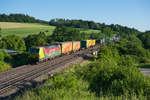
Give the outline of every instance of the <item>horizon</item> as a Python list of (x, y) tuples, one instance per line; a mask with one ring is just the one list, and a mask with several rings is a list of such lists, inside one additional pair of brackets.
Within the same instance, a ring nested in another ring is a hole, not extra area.
[(150, 9), (149, 5), (150, 1), (146, 0), (128, 0), (124, 1), (114, 0), (116, 1), (104, 0), (99, 1), (97, 0), (94, 1), (86, 0), (81, 1), (77, 0), (75, 1), (71, 0), (57, 1), (59, 0), (51, 1), (46, 0), (44, 1), (38, 1), (34, 0), (30, 1), (28, 0), (24, 1), (14, 0), (13, 1), (7, 0), (2, 0), (0, 6), (0, 10), (1, 14), (7, 14), (16, 13), (27, 14), (27, 15), (35, 17), (37, 19), (48, 21), (52, 19), (60, 18), (67, 19), (80, 19), (84, 20), (93, 21), (97, 23), (104, 23), (108, 25), (113, 24), (117, 24), (131, 28), (134, 28), (138, 30), (143, 32), (149, 30), (150, 30), (150, 23), (149, 19), (150, 17), (150, 13), (148, 13)]

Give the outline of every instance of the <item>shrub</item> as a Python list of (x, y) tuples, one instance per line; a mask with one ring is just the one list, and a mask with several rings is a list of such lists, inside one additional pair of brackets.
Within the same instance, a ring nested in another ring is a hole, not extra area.
[(66, 88), (67, 89), (73, 89), (77, 88), (78, 84), (77, 78), (74, 74), (70, 73), (66, 73), (59, 75), (59, 74), (52, 78), (50, 81), (52, 84), (53, 88), (58, 89)]
[(78, 77), (82, 77), (84, 80), (91, 81), (92, 79), (96, 74), (100, 68), (101, 67), (99, 62), (93, 62), (89, 64), (83, 67), (82, 66), (82, 70), (81, 68), (76, 68), (79, 70), (77, 71), (76, 72), (76, 73)]
[(10, 66), (4, 62), (2, 61), (0, 61), (0, 72), (2, 72), (10, 69), (12, 67)]
[(90, 87), (89, 87), (91, 91), (96, 92), (97, 95), (100, 95), (102, 93), (104, 95), (112, 95), (110, 94), (117, 95), (127, 94), (128, 95), (136, 93), (134, 94), (138, 95), (149, 95), (150, 93), (150, 79), (143, 75), (137, 68), (133, 67), (117, 67), (109, 65), (105, 65), (104, 67), (99, 67), (101, 68), (96, 76), (94, 77), (93, 78), (91, 82)]
[(118, 65), (121, 66), (125, 66), (130, 67), (131, 66), (135, 66), (136, 60), (135, 61), (135, 56), (127, 55), (124, 55), (120, 56), (120, 58), (118, 62)]
[(0, 41), (0, 48), (8, 49), (13, 50), (20, 50), (21, 51), (26, 50), (26, 48), (24, 40), (20, 37), (16, 35), (10, 35), (3, 37), (2, 41)]
[(0, 52), (0, 61), (3, 61), (4, 60), (4, 56), (3, 52)]

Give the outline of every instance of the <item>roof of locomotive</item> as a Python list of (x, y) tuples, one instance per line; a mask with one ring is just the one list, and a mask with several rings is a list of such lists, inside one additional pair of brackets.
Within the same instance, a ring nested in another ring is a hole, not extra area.
[(37, 48), (50, 46), (60, 45), (60, 43), (53, 43), (51, 44), (41, 45), (37, 46), (33, 46), (30, 48)]

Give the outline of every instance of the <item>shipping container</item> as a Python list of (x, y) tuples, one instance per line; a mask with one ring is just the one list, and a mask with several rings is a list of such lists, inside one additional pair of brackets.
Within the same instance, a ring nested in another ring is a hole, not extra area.
[(87, 40), (87, 48), (92, 46), (92, 40)]
[(82, 40), (81, 43), (81, 48), (87, 48), (86, 41), (87, 40)]
[(102, 38), (100, 41), (100, 44), (104, 43), (103, 42)]
[[(44, 46), (32, 48), (30, 49), (31, 57), (34, 56), (34, 59), (38, 59), (36, 60), (41, 61), (45, 59), (52, 58), (57, 57), (55, 56), (61, 55), (61, 49), (60, 45), (51, 45), (49, 46)], [(36, 58), (35, 56), (36, 54)]]
[(96, 44), (100, 44), (100, 39), (97, 39), (96, 42)]
[(92, 40), (85, 40), (81, 41), (81, 47), (84, 48), (90, 48), (88, 47), (92, 46)]
[(74, 41), (72, 42), (73, 44), (72, 48), (73, 47), (72, 51), (73, 50), (74, 51), (78, 51), (80, 48), (80, 41)]
[(102, 42), (105, 43), (105, 40), (107, 39), (103, 38)]
[(113, 38), (108, 39), (111, 41), (113, 41)]
[(61, 48), (61, 52), (62, 54), (66, 54), (70, 52), (71, 52), (73, 47), (72, 46), (72, 42), (60, 42)]
[(96, 43), (95, 42), (97, 41), (93, 40), (92, 41), (92, 46), (95, 46)]

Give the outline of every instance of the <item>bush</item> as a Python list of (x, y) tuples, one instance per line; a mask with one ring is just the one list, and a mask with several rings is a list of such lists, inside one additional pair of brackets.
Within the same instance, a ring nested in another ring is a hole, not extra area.
[(2, 61), (0, 61), (0, 72), (2, 72), (10, 69), (12, 67), (10, 66), (4, 62)]
[(100, 66), (100, 63), (98, 62), (93, 62), (89, 63), (89, 64), (85, 66), (80, 68), (81, 67), (76, 68), (76, 76), (77, 74), (78, 78), (82, 78), (82, 79), (87, 81), (91, 81), (92, 79), (96, 74), (100, 68), (99, 64)]
[(0, 48), (8, 49), (13, 50), (20, 50), (21, 51), (26, 50), (26, 48), (24, 40), (20, 37), (16, 35), (10, 35), (3, 37), (2, 41), (0, 41)]
[(26, 53), (18, 53), (20, 54), (12, 55), (6, 55), (5, 58), (5, 62), (9, 63), (11, 66), (16, 67), (23, 65), (25, 65), (29, 64), (29, 59), (28, 55), (30, 54)]
[(116, 96), (126, 94), (128, 95), (136, 93), (134, 94), (139, 95), (149, 95), (150, 93), (150, 79), (143, 75), (137, 68), (133, 67), (117, 67), (105, 64), (105, 66), (104, 67), (100, 67), (100, 69), (98, 73), (95, 77), (94, 76), (90, 85), (90, 90), (94, 92), (96, 92), (97, 95), (100, 95), (102, 93), (104, 95), (112, 95), (112, 94)]
[(70, 73), (66, 73), (62, 74), (61, 75), (59, 74), (52, 78), (50, 81), (54, 89), (63, 89), (61, 88), (70, 89), (74, 89), (78, 87), (78, 83), (77, 78), (74, 74)]
[(3, 52), (0, 52), (0, 61), (4, 61), (4, 56)]

